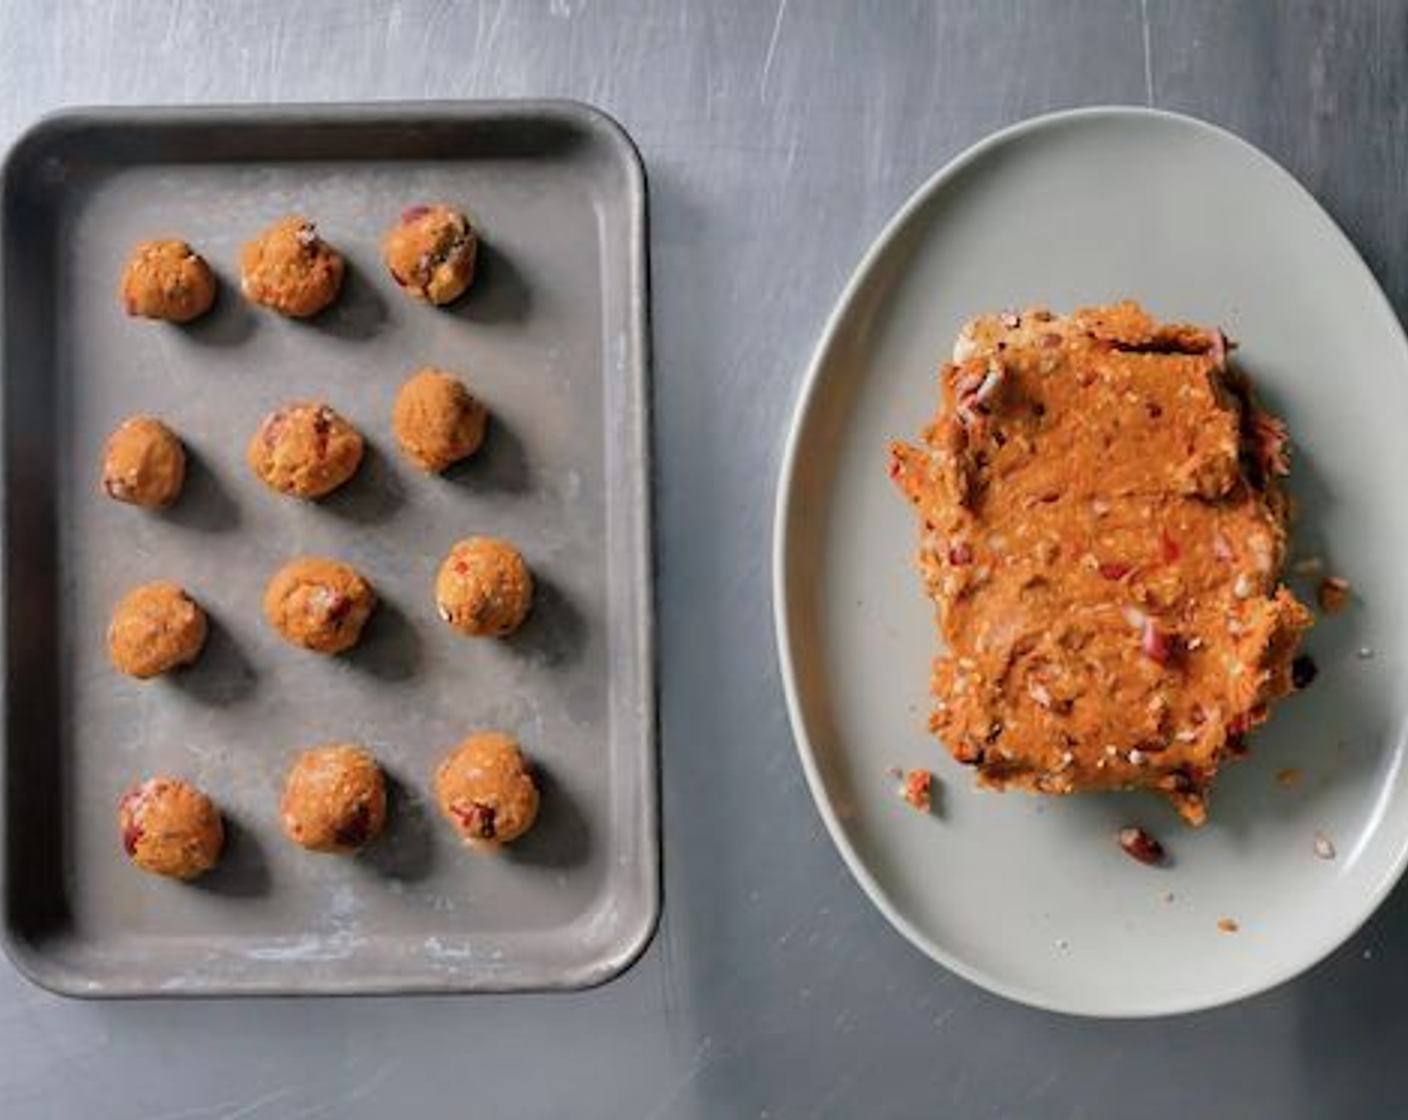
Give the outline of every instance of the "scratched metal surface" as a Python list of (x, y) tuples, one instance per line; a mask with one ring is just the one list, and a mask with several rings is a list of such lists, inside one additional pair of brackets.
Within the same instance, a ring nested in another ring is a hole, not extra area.
[(1294, 172), (1347, 228), (1401, 312), (1408, 312), (1408, 9), (1389, 0), (1294, 5), (1147, 0), (855, 4), (847, 0), (695, 3), (288, 3), (130, 5), (114, 0), (15, 0), (0, 9), (0, 142), (59, 103), (569, 95), (593, 101), (622, 119), (641, 145), (651, 176), (666, 898), (663, 928), (645, 958), (621, 980), (594, 992), (556, 997), (105, 1005), (60, 1002), (0, 969), (0, 1114), (191, 1118), (462, 1114), (486, 1099), (528, 1117), (1162, 1116), (1182, 1114), (1297, 1117), (1383, 1114), (1407, 1092), (1408, 894), (1402, 891), (1337, 956), (1297, 983), (1240, 1006), (1177, 1021), (1115, 1024), (1065, 1020), (1007, 1005), (940, 971), (901, 942), (850, 881), (808, 800), (785, 725), (766, 603), (766, 547), (780, 438), (814, 336), (857, 257), (892, 210), (936, 165), (993, 128), (1046, 109), (1097, 102), (1149, 103), (1192, 112), (1239, 130)]

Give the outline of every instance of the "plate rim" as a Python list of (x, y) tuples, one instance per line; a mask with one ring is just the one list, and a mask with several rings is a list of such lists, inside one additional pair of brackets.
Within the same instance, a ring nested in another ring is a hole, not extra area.
[(799, 468), (801, 434), (819, 403), (825, 367), (857, 299), (879, 264), (917, 213), (968, 168), (997, 149), (1072, 122), (1141, 119), (1176, 124), (1234, 146), (1278, 177), (1292, 193), (1309, 202), (1329, 233), (1345, 247), (1371, 288), (1378, 309), (1408, 357), (1408, 335), (1379, 281), (1352, 240), (1323, 204), (1285, 167), (1254, 144), (1230, 130), (1195, 116), (1147, 106), (1107, 104), (1052, 111), (1017, 121), (989, 133), (950, 158), (909, 194), (869, 245), (836, 298), (805, 368), (789, 420), (775, 491), (771, 551), (771, 586), (774, 633), (789, 725), (811, 797), (838, 854), (865, 895), (902, 937), (934, 962), (984, 990), (1029, 1007), (1076, 1017), (1122, 1020), (1184, 1015), (1224, 1006), (1276, 989), (1315, 967), (1350, 940), (1393, 892), (1408, 866), (1408, 843), (1401, 844), (1388, 869), (1337, 933), (1305, 957), (1269, 971), (1263, 978), (1211, 994), (1095, 1009), (999, 977), (960, 958), (918, 928), (889, 898), (846, 835), (824, 786), (797, 683), (797, 660), (792, 633), (795, 622), (788, 607), (788, 566), (794, 543), (789, 529)]

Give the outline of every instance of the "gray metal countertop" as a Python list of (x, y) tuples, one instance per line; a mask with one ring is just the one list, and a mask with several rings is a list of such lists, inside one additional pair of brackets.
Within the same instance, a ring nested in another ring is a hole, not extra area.
[(645, 958), (623, 978), (597, 991), (567, 996), (100, 1004), (71, 1003), (38, 991), (0, 964), (0, 1116), (151, 1116), (174, 1120), (334, 1116), (712, 1117), (1269, 1115), (1281, 1117), (1384, 1114), (1408, 1092), (1408, 894), (1402, 889), (1338, 955), (1295, 984), (1236, 1007), (1166, 1022), (1108, 1023), (1064, 1019), (1006, 1004), (941, 971), (895, 935), (846, 874), (806, 793), (783, 710), (769, 612), (768, 546), (776, 464), (797, 386), (817, 332), (857, 258), (896, 206), (942, 162), (996, 127), (1048, 109), (1094, 103), (1152, 104), (1200, 115), (1238, 131), (1290, 168), (1348, 230), (1403, 316), (1408, 307), (1408, 6), (1400, 0), (1277, 4), (1122, 0), (934, 3), (760, 2), (343, 3), (135, 4), (112, 0), (10, 0), (0, 7), (0, 146), (40, 113), (64, 104), (568, 96), (596, 103), (622, 121), (640, 145), (650, 173), (666, 897), (663, 925)]

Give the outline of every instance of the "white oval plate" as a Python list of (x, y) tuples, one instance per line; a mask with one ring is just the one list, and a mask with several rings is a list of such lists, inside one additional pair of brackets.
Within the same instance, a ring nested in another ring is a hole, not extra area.
[[(905, 205), (863, 260), (830, 319), (807, 376), (783, 463), (776, 515), (774, 585), (777, 633), (792, 724), (813, 795), (841, 853), (870, 898), (911, 942), (948, 968), (1002, 995), (1044, 1008), (1109, 1017), (1165, 1014), (1219, 1005), (1283, 982), (1334, 950), (1367, 918), (1400, 877), (1408, 844), (1403, 763), (1408, 649), (1403, 570), (1408, 551), (1408, 501), (1403, 500), (1402, 418), (1408, 415), (1408, 343), (1387, 301), (1348, 240), (1287, 172), (1245, 142), (1197, 120), (1139, 109), (1093, 109), (1041, 117), (990, 137), (943, 169)], [(1319, 554), (1355, 584), (1354, 606), (1314, 627), (1307, 642), (1322, 671), (1310, 690), (1285, 702), (1254, 740), (1252, 758), (1223, 771), (1206, 827), (1190, 830), (1150, 794), (1046, 798), (981, 791), (926, 732), (928, 667), (937, 639), (911, 558), (917, 541), (910, 511), (886, 478), (886, 440), (916, 435), (937, 404), (935, 372), (962, 321), (976, 312), (1044, 303), (1058, 310), (1135, 296), (1157, 316), (1225, 326), (1269, 407), (1287, 417), (1297, 450), (1291, 485), (1302, 509), (1293, 540), (1299, 554)], [(929, 766), (942, 783), (934, 815), (925, 819), (899, 800), (890, 766)], [(1149, 826), (1172, 852), (1172, 867), (1152, 870), (1124, 856), (1112, 837), (1127, 822)], [(1335, 859), (1316, 856), (1317, 833), (1334, 845)]]

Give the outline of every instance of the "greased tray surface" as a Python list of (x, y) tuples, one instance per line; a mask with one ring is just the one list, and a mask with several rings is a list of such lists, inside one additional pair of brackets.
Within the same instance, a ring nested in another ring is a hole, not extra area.
[[(3, 177), (4, 789), (4, 934), (10, 955), (33, 980), (66, 993), (96, 995), (498, 990), (585, 986), (619, 973), (649, 941), (659, 906), (649, 509), (645, 188), (637, 152), (616, 124), (585, 106), (550, 102), (161, 110), (76, 110), (41, 122), (12, 149)], [(352, 860), (304, 853), (283, 839), (276, 810), (283, 774), (296, 748), (334, 739), (361, 740), (379, 755), (393, 781), (390, 822), (382, 840)], [(544, 786), (536, 831), (492, 859), (461, 850), (434, 809), (429, 779), (442, 752), (478, 727), (518, 734)], [(128, 782), (159, 771), (184, 775), (208, 790), (225, 811), (230, 836), (222, 865), (192, 885), (162, 881), (129, 867), (117, 841), (114, 804)], [(281, 402), (309, 396), (328, 400), (367, 436), (367, 459), (347, 487), (317, 504), (268, 492), (244, 464), (244, 444), (262, 416)], [(304, 552), (345, 558), (369, 576), (381, 598), (359, 648), (337, 659), (295, 650), (271, 632), (259, 614), (263, 583), (285, 559)], [(437, 565), (452, 541), (479, 532), (517, 541), (539, 578), (535, 610), (521, 633), (504, 642), (460, 639), (437, 619), (430, 591)], [(239, 244), (285, 212), (307, 213), (350, 266), (340, 301), (312, 322), (293, 322), (251, 307), (238, 294)], [(110, 607), (129, 585), (160, 577), (181, 581), (210, 612), (213, 632), (198, 665), (167, 679), (133, 682), (109, 667), (104, 638)], [(446, 310), (413, 303), (384, 274), (377, 241), (404, 205), (431, 200), (461, 205), (482, 232), (480, 274), (470, 294)], [(492, 410), (489, 438), (479, 456), (442, 477), (424, 476), (402, 461), (390, 433), (390, 404), (401, 379), (423, 364), (459, 371)], [(128, 319), (115, 297), (118, 274), (132, 242), (165, 233), (186, 238), (210, 261), (222, 283), (215, 310), (187, 328)], [(192, 461), (185, 492), (172, 510), (156, 514), (108, 501), (96, 486), (102, 443), (120, 418), (139, 411), (160, 415), (184, 438)]]

